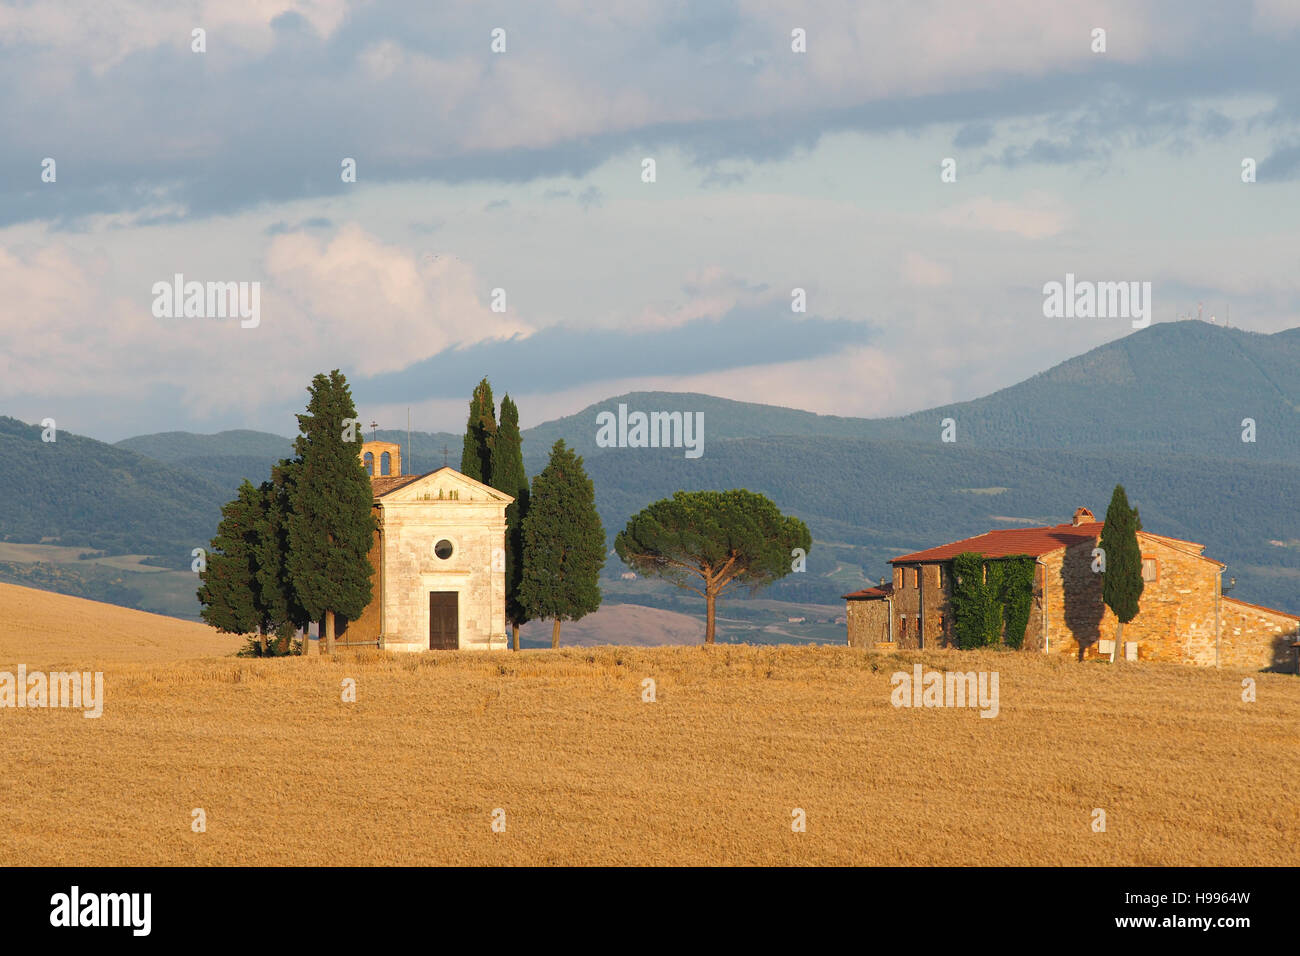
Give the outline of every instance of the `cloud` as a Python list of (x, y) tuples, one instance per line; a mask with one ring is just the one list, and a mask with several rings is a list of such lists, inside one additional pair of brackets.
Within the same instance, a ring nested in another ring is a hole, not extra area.
[(471, 267), (454, 256), (438, 256), (417, 260), (409, 251), (383, 243), (354, 224), (348, 224), (327, 242), (299, 233), (276, 237), (267, 251), (266, 265), (278, 302), (286, 306), (286, 321), (302, 333), (304, 351), (333, 356), (346, 355), (352, 367), (366, 375), (394, 371), (450, 348), (532, 331), (527, 325), (509, 313), (494, 313), (480, 296), (481, 284)]
[(931, 288), (949, 285), (952, 281), (952, 269), (915, 252), (908, 252), (904, 256), (900, 273), (905, 284), (916, 287)]
[(940, 224), (955, 229), (970, 229), (1014, 234), (1029, 239), (1042, 239), (1057, 235), (1067, 227), (1071, 218), (1069, 210), (1059, 199), (1042, 193), (1030, 193), (1023, 201), (998, 200), (988, 196), (977, 197), (950, 207), (941, 212), (937, 218)]
[(1292, 144), (1277, 148), (1268, 156), (1260, 162), (1257, 172), (1257, 181), (1263, 183), (1296, 179), (1300, 176), (1300, 144)]
[(584, 329), (556, 326), (506, 340), (483, 341), (463, 348), (450, 348), (396, 372), (368, 376), (360, 383), (369, 401), (385, 402), (445, 398), (468, 394), (482, 375), (503, 383), (527, 382), (530, 389), (541, 392), (571, 388), (584, 383), (606, 382), (637, 377), (671, 377), (715, 374), (727, 370), (835, 354), (848, 346), (864, 343), (874, 334), (870, 324), (842, 319), (792, 319), (788, 305), (773, 304), (763, 308), (736, 308), (717, 319), (696, 319), (674, 327), (631, 331), (616, 329)]
[[(806, 55), (789, 51), (790, 11), (767, 0), (744, 0), (700, 10), (678, 4), (620, 4), (615, 11), (581, 0), (533, 4), (408, 4), (390, 0), (206, 0), (196, 11), (121, 0), (80, 16), (48, 3), (0, 7), (0, 86), (13, 93), (0, 101), (0, 222), (65, 221), (163, 204), (198, 218), (274, 201), (342, 195), (338, 158), (357, 157), (360, 183), (487, 180), (521, 182), (549, 176), (583, 176), (613, 157), (633, 150), (681, 148), (710, 186), (732, 184), (748, 164), (786, 158), (837, 131), (917, 130), (936, 123), (960, 123), (958, 146), (979, 149), (1005, 120), (1089, 106), (1100, 122), (1116, 94), (1139, 107), (1110, 117), (1100, 139), (1074, 138), (1066, 130), (1007, 148), (1003, 164), (1060, 163), (1106, 155), (1105, 144), (1122, 131), (1138, 136), (1158, 104), (1200, 96), (1279, 93), (1300, 88), (1300, 66), (1287, 45), (1294, 16), (1283, 0), (1256, 3), (1252, 17), (1211, 3), (1094, 1), (1084, 12), (1023, 0), (870, 5), (834, 0), (799, 13), (810, 42)], [(35, 189), (30, 157), (54, 155), (68, 171), (55, 189)], [(508, 23), (509, 51), (491, 54), (485, 23)], [(1111, 45), (1105, 57), (1090, 53), (1089, 30), (1106, 23)], [(209, 53), (189, 52), (189, 30), (198, 23), (208, 30)], [(1187, 120), (1171, 115), (1153, 134), (1170, 139)]]
[(274, 236), (310, 229), (334, 229), (333, 221), (325, 217), (312, 217), (295, 224), (291, 225), (282, 220), (273, 223), (264, 230), (265, 235)]
[(993, 134), (992, 123), (971, 123), (961, 127), (954, 136), (953, 142), (954, 148), (964, 148), (971, 147), (976, 148), (984, 146), (989, 142)]

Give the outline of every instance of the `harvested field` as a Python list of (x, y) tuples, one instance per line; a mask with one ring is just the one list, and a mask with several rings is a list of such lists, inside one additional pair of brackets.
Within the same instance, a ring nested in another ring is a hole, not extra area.
[[(1081, 664), (1016, 652), (934, 652), (880, 656), (837, 647), (600, 648), (398, 656), (369, 651), (328, 658), (152, 660), (185, 639), (153, 632), (77, 644), (34, 629), (0, 645), (0, 666), (102, 661), (106, 700), (99, 720), (73, 710), (0, 708), (0, 864), (916, 864), (1300, 864), (1300, 822), (1296, 799), (1300, 678), (1169, 666)], [(926, 668), (999, 672), (999, 714), (991, 720), (968, 708), (894, 708), (889, 675), (920, 661)], [(143, 660), (121, 660), (111, 640), (130, 643)], [(1241, 681), (1256, 679), (1258, 700), (1242, 702)], [(195, 807), (206, 812), (206, 833), (190, 830)], [(806, 813), (807, 832), (791, 832), (794, 808)], [(1106, 810), (1106, 833), (1092, 831), (1094, 808)], [(193, 635), (194, 649), (212, 653), (210, 633)], [(341, 700), (347, 678), (356, 680), (356, 703)], [(655, 680), (656, 702), (642, 702), (645, 678)], [(491, 829), (496, 808), (505, 811), (505, 833)]]

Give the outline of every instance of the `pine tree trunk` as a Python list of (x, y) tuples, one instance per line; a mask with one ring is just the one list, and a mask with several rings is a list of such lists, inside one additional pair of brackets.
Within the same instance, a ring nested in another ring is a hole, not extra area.
[(716, 596), (711, 590), (706, 593), (706, 623), (705, 644), (712, 645), (715, 639), (715, 610)]
[(512, 646), (514, 651), (519, 651), (520, 647), (519, 642), (519, 633), (520, 629), (518, 623), (512, 623)]
[(1124, 622), (1119, 621), (1117, 625), (1116, 633), (1112, 648), (1110, 663), (1114, 663), (1118, 660), (1124, 659), (1122, 653), (1119, 653), (1122, 646)]
[(552, 649), (558, 649), (560, 642), (560, 636), (561, 622), (558, 618), (553, 621), (552, 642)]
[(325, 653), (333, 658), (334, 652), (335, 622), (334, 612), (327, 610), (325, 620), (326, 627), (325, 632)]
[[(310, 624), (304, 629), (303, 636), (303, 655), (317, 656), (320, 652), (319, 641), (315, 642), (311, 641), (310, 636)], [(323, 621), (318, 623), (323, 625)], [(320, 631), (318, 627), (318, 636)]]

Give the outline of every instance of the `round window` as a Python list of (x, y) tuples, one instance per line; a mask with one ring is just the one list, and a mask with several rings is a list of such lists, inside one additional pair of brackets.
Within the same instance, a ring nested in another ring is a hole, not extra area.
[(445, 539), (441, 539), (434, 545), (434, 553), (439, 559), (446, 560), (452, 556), (454, 548), (450, 540)]

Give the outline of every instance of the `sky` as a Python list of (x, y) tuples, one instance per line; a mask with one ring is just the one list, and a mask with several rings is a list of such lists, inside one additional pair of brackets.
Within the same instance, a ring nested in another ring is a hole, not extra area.
[[(1128, 318), (1045, 318), (1044, 284), (1066, 279), (1151, 282), (1153, 323), (1202, 316), (1264, 334), (1300, 324), (1300, 0), (1052, 2), (1029, 0), (780, 3), (767, 0), (579, 0), (387, 2), (380, 0), (211, 0), (204, 2), (0, 2), (0, 413), (110, 440), (154, 431), (254, 428), (291, 436), (313, 374), (342, 368), (364, 421), (430, 431), (463, 429), (472, 384), (485, 375), (517, 401), (525, 428), (630, 390), (690, 391), (842, 415), (885, 416), (982, 396), (1135, 330)], [(227, 317), (158, 314), (156, 284), (183, 281), (257, 283), (258, 324)]]

